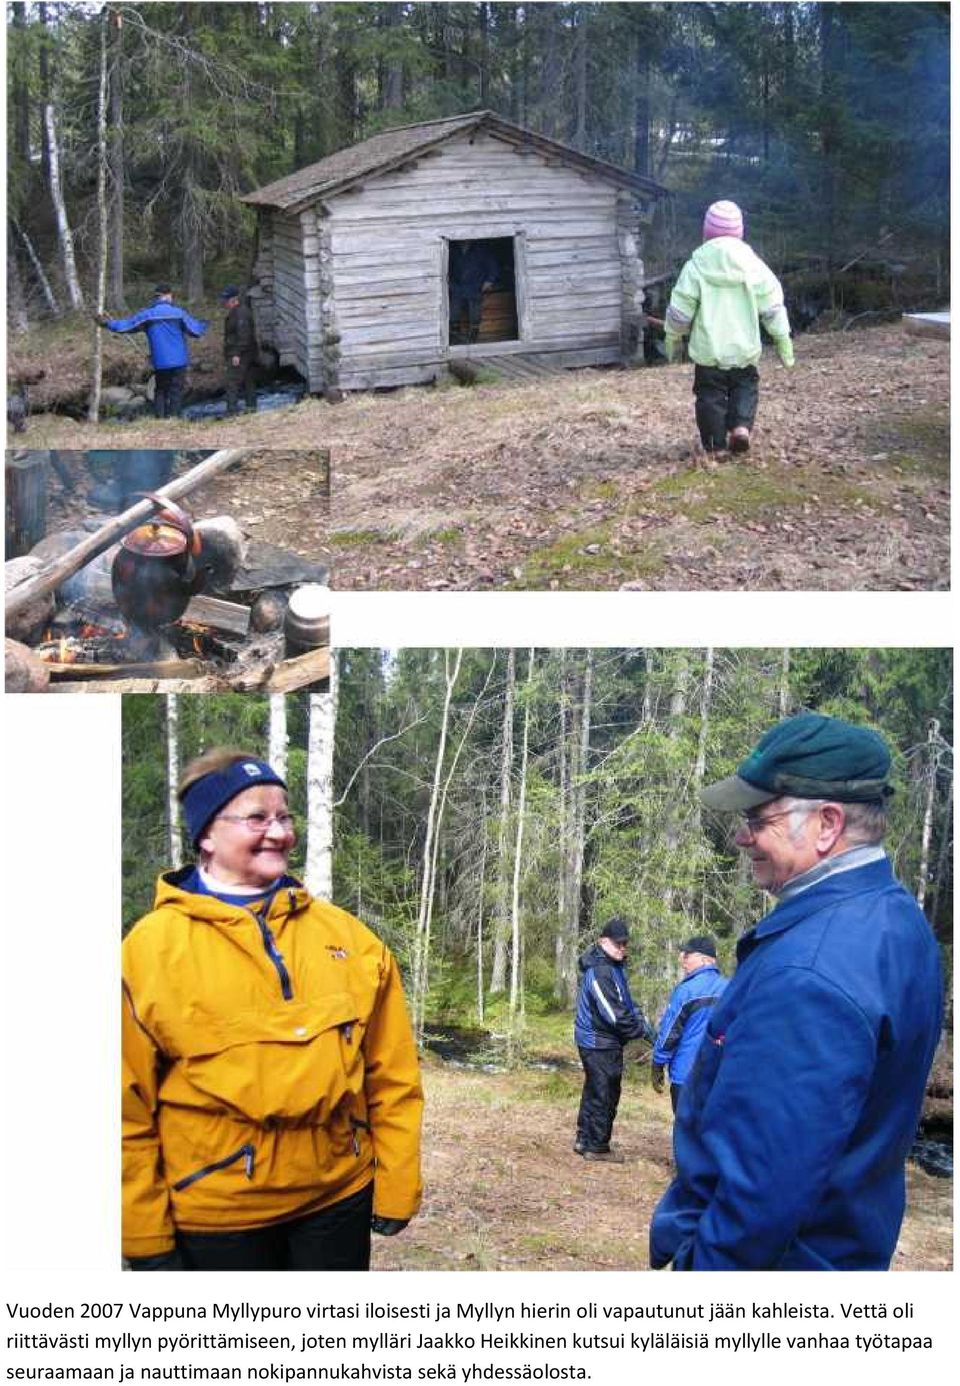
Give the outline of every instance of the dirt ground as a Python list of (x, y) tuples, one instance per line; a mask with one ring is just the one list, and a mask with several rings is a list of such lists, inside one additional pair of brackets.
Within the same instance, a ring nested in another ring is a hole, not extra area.
[[(764, 356), (759, 424), (747, 458), (706, 459), (698, 448), (693, 418), (692, 367), (570, 372), (528, 384), (486, 382), (353, 395), (337, 406), (316, 400), (236, 420), (91, 426), (45, 414), (29, 420), (30, 446), (137, 446), (215, 447), (246, 442), (287, 451), (330, 447), (333, 476), (329, 543), (336, 553), (336, 586), (355, 589), (932, 590), (949, 586), (949, 342), (909, 336), (897, 325), (798, 338), (796, 369), (787, 373), (769, 350)], [(292, 516), (287, 541), (296, 546), (294, 527), (315, 522), (308, 506)]]
[[(671, 1117), (669, 1100), (628, 1076), (613, 1139), (625, 1159), (622, 1165), (589, 1164), (572, 1152), (574, 1120), (580, 1089), (579, 1070), (494, 1073), (446, 1067), (430, 1057), (425, 1066), (425, 1198), (421, 1213), (403, 1233), (392, 1239), (374, 1238), (374, 1268), (382, 1270), (649, 1270), (647, 1240), (650, 1216), (671, 1175)], [(946, 1270), (952, 1267), (952, 1179), (936, 1178), (908, 1165), (908, 1209), (892, 1270)]]

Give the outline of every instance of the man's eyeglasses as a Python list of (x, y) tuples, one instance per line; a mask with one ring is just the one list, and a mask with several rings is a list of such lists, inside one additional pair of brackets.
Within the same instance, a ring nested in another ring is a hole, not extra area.
[(295, 821), (293, 815), (286, 813), (270, 814), (255, 812), (245, 815), (233, 815), (221, 813), (218, 817), (225, 820), (242, 824), (251, 833), (261, 835), (267, 832), (274, 822), (285, 832), (294, 831)]
[(741, 830), (746, 832), (753, 838), (767, 826), (795, 812), (794, 807), (765, 816), (750, 814), (740, 814), (739, 825)]

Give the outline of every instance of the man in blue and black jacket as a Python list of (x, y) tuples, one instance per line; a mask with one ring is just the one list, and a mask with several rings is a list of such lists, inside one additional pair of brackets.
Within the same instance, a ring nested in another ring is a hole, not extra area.
[(611, 1149), (610, 1140), (621, 1092), (624, 1045), (634, 1038), (654, 1039), (654, 1032), (631, 996), (624, 967), (630, 932), (622, 919), (613, 917), (604, 927), (600, 937), (579, 959), (580, 982), (575, 1021), (575, 1036), (585, 1076), (578, 1118), (574, 1150), (588, 1160), (621, 1161)]
[(713, 1009), (678, 1107), (674, 1131), (675, 1177), (654, 1211), (651, 1228), (651, 1266), (687, 1270), (887, 1270), (895, 1250), (905, 1208), (905, 1164), (921, 1114), (926, 1082), (943, 1026), (942, 979), (937, 941), (915, 899), (897, 880), (883, 845), (892, 755), (876, 731), (810, 712), (773, 726), (733, 775), (703, 791), (706, 806), (742, 814), (735, 842), (749, 860), (756, 883), (777, 897), (776, 906), (737, 943), (737, 970)]
[(156, 287), (154, 303), (127, 318), (111, 319), (100, 313), (94, 319), (102, 326), (115, 333), (145, 331), (155, 378), (154, 412), (157, 418), (175, 417), (180, 413), (189, 358), (187, 337), (202, 337), (209, 326), (206, 321), (195, 318), (174, 302), (171, 285), (161, 284)]
[(715, 1005), (727, 983), (717, 967), (716, 943), (709, 934), (689, 938), (680, 949), (680, 963), (684, 976), (672, 993), (661, 1020), (652, 1058), (652, 1081), (655, 1091), (662, 1092), (664, 1085), (664, 1070), (669, 1069), (671, 1103), (675, 1113), (682, 1086), (690, 1072), (705, 1031), (711, 1008)]

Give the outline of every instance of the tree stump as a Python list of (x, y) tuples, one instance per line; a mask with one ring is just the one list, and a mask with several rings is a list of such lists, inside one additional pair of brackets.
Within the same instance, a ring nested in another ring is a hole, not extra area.
[(45, 451), (27, 450), (8, 453), (5, 468), (6, 496), (6, 558), (25, 556), (46, 534), (47, 506), (47, 480), (49, 465), (49, 453)]

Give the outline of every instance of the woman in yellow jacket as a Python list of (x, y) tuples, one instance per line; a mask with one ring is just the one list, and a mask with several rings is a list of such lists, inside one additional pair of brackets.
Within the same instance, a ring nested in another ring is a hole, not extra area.
[(199, 863), (160, 878), (154, 910), (136, 924), (123, 944), (123, 1249), (132, 1269), (369, 1269), (371, 1229), (389, 1235), (401, 1230), (418, 1210), (421, 1194), (419, 1155), (422, 1096), (417, 1058), (396, 963), (387, 948), (355, 917), (310, 895), (285, 869), (295, 836), (284, 783), (268, 764), (242, 752), (219, 747), (189, 765), (178, 793)]

